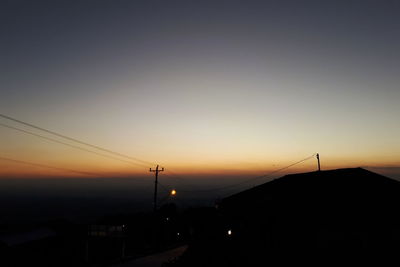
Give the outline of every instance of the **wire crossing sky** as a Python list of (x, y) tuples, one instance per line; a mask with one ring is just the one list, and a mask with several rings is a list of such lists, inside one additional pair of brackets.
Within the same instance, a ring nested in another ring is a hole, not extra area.
[[(33, 128), (52, 135), (88, 147), (98, 150), (124, 158), (126, 158), (140, 163), (129, 162), (137, 165), (146, 167), (155, 164), (145, 161), (129, 156), (101, 147), (81, 141), (59, 133), (25, 122), (5, 115), (1, 114), (0, 113), (0, 117)], [(12, 129), (29, 134), (51, 141), (76, 148), (82, 150), (104, 156), (104, 154), (102, 154), (80, 147), (66, 143), (60, 141), (55, 139), (36, 134), (14, 127), (2, 124), (0, 126)], [(114, 156), (110, 158), (116, 159)], [(148, 164), (147, 166), (142, 164)], [(107, 157), (111, 156), (105, 155)]]
[[(400, 177), (400, 126), (399, 122), (400, 112), (400, 2), (391, 0), (281, 1), (54, 1), (2, 1), (0, 12), (0, 33), (2, 37), (0, 53), (0, 113), (25, 122), (132, 157), (126, 159), (146, 166), (154, 162), (185, 176), (240, 175), (257, 175), (278, 169), (317, 151), (321, 154), (324, 169), (361, 166), (379, 168), (380, 173)], [(9, 127), (0, 127), (0, 155), (5, 158), (91, 173), (107, 173), (111, 175), (142, 174), (144, 168), (49, 141), (51, 134), (12, 122), (3, 117), (0, 123)], [(0, 162), (0, 177), (46, 176), (45, 171), (36, 172), (31, 168), (9, 162)], [(315, 170), (315, 164), (306, 162), (298, 167), (300, 171)], [(10, 127), (31, 132), (27, 134)], [(63, 140), (72, 145), (73, 140)]]

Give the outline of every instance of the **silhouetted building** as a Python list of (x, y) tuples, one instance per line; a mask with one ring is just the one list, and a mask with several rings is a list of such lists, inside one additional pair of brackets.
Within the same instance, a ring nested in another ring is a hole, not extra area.
[[(247, 266), (270, 265), (310, 263), (325, 265), (329, 263), (358, 263), (375, 261), (380, 264), (390, 260), (399, 262), (398, 252), (400, 248), (400, 182), (360, 168), (353, 168), (288, 175), (223, 199), (219, 205), (218, 214), (214, 219), (220, 233), (206, 241), (202, 241), (192, 246), (182, 260), (191, 266), (209, 265)], [(192, 260), (197, 258), (197, 262)]]

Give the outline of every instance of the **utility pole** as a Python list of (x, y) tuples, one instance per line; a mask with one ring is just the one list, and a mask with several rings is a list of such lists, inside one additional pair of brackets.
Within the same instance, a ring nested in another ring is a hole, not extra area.
[(319, 152), (318, 154), (317, 152), (316, 157), (318, 161), (318, 171), (321, 171), (320, 166), (320, 161)]
[(158, 173), (165, 170), (164, 169), (163, 167), (160, 171), (159, 166), (160, 165), (157, 165), (155, 170), (152, 170), (150, 167), (150, 172), (154, 172), (155, 174), (155, 180), (154, 197), (154, 201), (153, 199), (154, 206), (153, 211), (156, 212), (157, 206), (157, 194), (158, 178)]

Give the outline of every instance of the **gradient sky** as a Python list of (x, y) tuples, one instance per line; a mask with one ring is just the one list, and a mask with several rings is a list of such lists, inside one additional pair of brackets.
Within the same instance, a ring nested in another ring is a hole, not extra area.
[[(394, 1), (158, 1), (34, 1), (11, 0), (0, 3), (0, 101), (1, 113), (69, 136), (153, 163), (158, 163), (179, 174), (258, 174), (279, 168), (318, 152), (321, 156), (323, 168), (367, 166), (379, 168), (380, 172), (400, 177), (400, 48), (400, 1)], [(101, 174), (105, 176), (148, 175), (147, 167), (130, 165), (84, 152), (0, 126), (0, 156), (40, 164)], [(65, 176), (68, 172), (0, 160), (0, 177)], [(1, 123), (49, 136), (38, 131), (1, 118)], [(308, 161), (295, 170), (315, 171), (316, 161)]]

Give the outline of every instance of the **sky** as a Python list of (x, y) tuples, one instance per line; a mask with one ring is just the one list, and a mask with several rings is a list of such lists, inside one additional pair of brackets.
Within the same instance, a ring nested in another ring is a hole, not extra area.
[[(400, 3), (396, 1), (179, 1), (45, 1), (4, 0), (0, 7), (0, 113), (7, 116), (140, 160), (133, 160), (73, 142), (5, 118), (0, 117), (0, 178), (51, 177), (130, 177), (151, 175), (147, 169), (160, 163), (174, 177), (249, 176), (260, 175), (283, 167), (320, 152), (322, 168), (366, 167), (400, 179), (400, 88)], [(104, 154), (108, 157), (81, 150), (10, 128), (9, 126)], [(292, 172), (317, 170), (316, 159), (310, 159), (292, 168)]]

